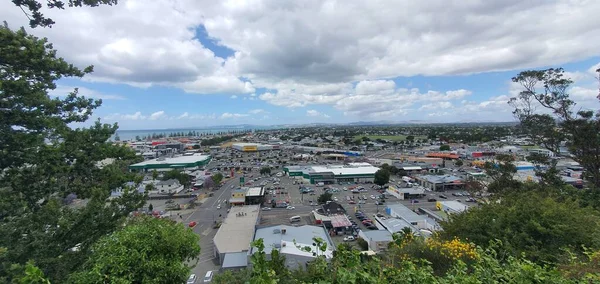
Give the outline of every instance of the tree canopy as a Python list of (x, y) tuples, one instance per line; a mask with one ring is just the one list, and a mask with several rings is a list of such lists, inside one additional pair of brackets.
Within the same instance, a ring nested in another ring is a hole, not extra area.
[(374, 178), (374, 183), (378, 185), (382, 186), (388, 183), (390, 178), (390, 172), (384, 169), (380, 169), (375, 173)]
[[(97, 122), (89, 128), (71, 128), (70, 125), (87, 121), (93, 111), (101, 105), (101, 101), (88, 99), (79, 95), (77, 89), (61, 98), (50, 97), (47, 92), (56, 88), (56, 79), (72, 77), (79, 78), (92, 71), (92, 66), (81, 70), (56, 56), (56, 52), (48, 41), (28, 34), (22, 29), (14, 31), (3, 25), (0, 29), (0, 52), (2, 59), (0, 66), (0, 122), (0, 192), (0, 247), (4, 249), (0, 270), (1, 279), (8, 281), (31, 259), (54, 282), (61, 282), (71, 272), (77, 269), (89, 255), (91, 244), (120, 227), (125, 217), (132, 211), (143, 206), (145, 197), (124, 184), (129, 181), (140, 182), (141, 178), (127, 171), (127, 165), (140, 160), (130, 149), (107, 142), (117, 129), (117, 125), (108, 125)], [(65, 200), (73, 200), (73, 196), (87, 201), (81, 206), (77, 207), (66, 204)], [(112, 189), (123, 188), (124, 192), (120, 198), (109, 199)]]
[[(44, 6), (41, 1), (35, 0), (12, 0), (13, 3), (20, 8), (30, 21), (30, 27), (35, 28), (39, 26), (44, 27), (51, 27), (55, 23), (52, 19), (45, 16), (42, 12)], [(66, 1), (58, 0), (47, 0), (45, 6), (50, 9), (65, 9), (65, 7), (81, 7), (85, 6), (94, 7), (101, 5), (113, 5), (117, 4), (118, 0), (70, 0)]]
[(80, 271), (72, 275), (69, 279), (68, 283), (184, 283), (189, 275), (191, 268), (186, 262), (192, 260), (200, 253), (199, 238), (193, 231), (182, 224), (171, 220), (148, 217), (136, 217), (121, 229), (100, 239), (92, 248), (92, 252)]

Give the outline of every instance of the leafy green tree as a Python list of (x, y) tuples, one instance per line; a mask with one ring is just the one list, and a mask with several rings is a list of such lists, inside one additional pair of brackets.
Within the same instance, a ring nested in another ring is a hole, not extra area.
[(212, 174), (211, 178), (214, 183), (216, 186), (220, 185), (222, 180), (223, 180), (224, 177), (223, 174), (219, 173), (217, 173), (213, 175)]
[(171, 220), (143, 216), (145, 217), (137, 217), (120, 230), (99, 240), (94, 246), (91, 254), (80, 271), (72, 275), (69, 279), (68, 283), (184, 283), (189, 275), (191, 268), (187, 263), (198, 256), (200, 252), (198, 235), (184, 225)]
[(115, 134), (114, 139), (114, 141), (118, 142), (121, 141), (120, 136), (117, 134)]
[(463, 164), (464, 164), (462, 160), (457, 160), (454, 162), (454, 166), (455, 165), (459, 167), (463, 166)]
[(136, 135), (135, 138), (135, 140), (139, 142), (140, 140), (141, 142), (141, 139), (139, 135)]
[[(55, 22), (50, 18), (45, 17), (42, 12), (43, 8), (43, 1), (33, 0), (12, 0), (13, 3), (21, 9), (30, 21), (30, 27), (35, 28), (39, 26), (44, 27), (51, 27)], [(84, 7), (82, 6), (95, 7), (101, 5), (116, 5), (118, 0), (69, 0), (67, 1), (55, 0), (46, 1), (46, 8), (53, 9), (53, 8), (60, 9), (65, 9), (66, 6), (71, 7)]]
[(512, 191), (520, 189), (522, 184), (519, 182), (514, 180), (514, 176), (517, 171), (517, 169), (514, 163), (514, 157), (510, 155), (502, 154), (496, 155), (496, 162), (488, 162), (483, 165), (487, 175), (491, 178), (492, 182), (487, 186), (487, 191), (491, 193), (500, 193)]
[(329, 192), (324, 192), (324, 193), (318, 196), (317, 201), (319, 204), (323, 204), (327, 202), (328, 201), (332, 201), (333, 194)]
[[(509, 104), (515, 108), (513, 114), (520, 120), (520, 126), (533, 140), (537, 144), (555, 153), (559, 153), (561, 144), (565, 142), (570, 152), (573, 156), (573, 159), (580, 163), (585, 170), (584, 177), (594, 188), (600, 188), (600, 158), (597, 154), (600, 150), (600, 116), (592, 110), (576, 110), (576, 104), (570, 97), (568, 93), (573, 82), (570, 78), (566, 78), (562, 68), (552, 69), (523, 71), (511, 80), (522, 85), (523, 91), (516, 97), (510, 99)], [(552, 114), (535, 112), (538, 105)], [(550, 164), (549, 167), (555, 167), (555, 164)], [(596, 71), (600, 74), (600, 69)]]
[(357, 240), (357, 244), (360, 248), (363, 251), (367, 251), (368, 249), (368, 242), (362, 238), (358, 238)]
[(449, 145), (447, 144), (443, 144), (445, 145), (441, 145), (439, 148), (440, 151), (450, 151), (451, 149)]
[(582, 246), (595, 249), (600, 248), (600, 215), (596, 210), (579, 207), (576, 201), (566, 199), (560, 200), (545, 195), (545, 191), (528, 190), (528, 191), (504, 195), (499, 203), (495, 202), (472, 208), (461, 214), (451, 215), (450, 221), (441, 223), (443, 230), (440, 234), (447, 239), (458, 237), (464, 240), (468, 240), (485, 247), (496, 238), (502, 242), (504, 251), (514, 256), (524, 254), (528, 259), (540, 263), (557, 263), (566, 248), (577, 253), (582, 253)]
[[(145, 196), (128, 187), (120, 198), (110, 199), (111, 191), (124, 185), (128, 181), (142, 182), (140, 177), (128, 172), (127, 165), (140, 160), (130, 149), (107, 142), (117, 129), (117, 125), (111, 125), (96, 123), (89, 128), (72, 129), (69, 125), (86, 121), (101, 103), (78, 95), (77, 89), (63, 98), (50, 97), (47, 92), (54, 89), (59, 78), (81, 77), (92, 71), (91, 67), (81, 70), (56, 57), (56, 52), (47, 41), (27, 34), (23, 29), (14, 32), (3, 25), (0, 29), (0, 52), (2, 59), (0, 66), (0, 122), (0, 204), (0, 247), (6, 248), (6, 252), (0, 265), (0, 275), (7, 283), (12, 280), (13, 266), (22, 266), (32, 259), (52, 282), (60, 283), (71, 272), (77, 269), (88, 256), (90, 247), (96, 240), (120, 227), (125, 217), (134, 210), (143, 207)], [(87, 201), (83, 207), (76, 208), (64, 205), (63, 199), (72, 195)], [(99, 162), (108, 158), (114, 159), (112, 163), (99, 166)]]
[(184, 185), (186, 187), (190, 185), (191, 179), (189, 175), (182, 172), (174, 169), (163, 174), (162, 180), (166, 181), (167, 180), (174, 179), (178, 180), (180, 184)]
[(159, 174), (157, 170), (152, 170), (151, 176), (152, 174), (152, 179), (155, 180), (159, 177)]
[(374, 176), (374, 183), (380, 186), (382, 186), (388, 183), (390, 178), (390, 172), (386, 170), (382, 169), (381, 169), (377, 171)]
[(270, 175), (271, 173), (271, 168), (269, 167), (262, 167), (260, 170), (260, 174), (263, 175)]

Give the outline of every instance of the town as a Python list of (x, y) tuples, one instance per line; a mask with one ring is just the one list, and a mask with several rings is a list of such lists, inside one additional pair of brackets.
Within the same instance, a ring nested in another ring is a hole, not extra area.
[[(485, 187), (491, 180), (484, 171), (486, 163), (497, 163), (497, 155), (513, 156), (516, 172), (513, 178), (523, 181), (536, 181), (541, 166), (527, 160), (532, 155), (541, 155), (556, 160), (560, 179), (578, 189), (583, 186), (581, 165), (571, 159), (566, 147), (558, 153), (534, 146), (529, 136), (519, 135), (514, 126), (476, 125), (468, 126), (395, 127), (370, 127), (366, 129), (350, 127), (252, 131), (219, 136), (224, 142), (219, 145), (203, 146), (203, 141), (216, 138), (212, 135), (201, 137), (177, 137), (116, 142), (132, 148), (144, 161), (130, 165), (129, 170), (144, 174), (144, 180), (138, 187), (139, 192), (148, 192), (148, 204), (143, 213), (184, 223), (200, 235), (202, 252), (193, 271), (195, 277), (248, 267), (253, 253), (252, 242), (263, 238), (268, 256), (272, 248), (280, 250), (289, 268), (303, 267), (316, 257), (300, 248), (306, 245), (315, 249), (313, 238), (322, 239), (328, 247), (323, 256), (329, 260), (338, 244), (346, 242), (369, 255), (385, 252), (395, 233), (409, 231), (416, 235), (429, 237), (441, 228), (438, 222), (447, 220), (449, 216), (490, 201)], [(458, 128), (470, 139), (469, 133), (481, 129), (487, 132), (485, 142), (464, 143), (456, 137), (448, 142), (428, 133), (456, 132)], [(474, 183), (484, 186), (475, 188)], [(119, 190), (112, 193), (118, 197)]]

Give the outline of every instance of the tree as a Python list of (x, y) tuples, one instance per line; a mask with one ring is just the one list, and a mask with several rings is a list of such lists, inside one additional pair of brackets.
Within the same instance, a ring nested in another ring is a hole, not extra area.
[[(0, 122), (0, 192), (0, 247), (5, 248), (0, 265), (0, 282), (11, 282), (16, 269), (21, 269), (31, 259), (53, 283), (61, 283), (70, 272), (77, 269), (89, 255), (91, 246), (96, 240), (120, 227), (125, 217), (144, 204), (146, 196), (123, 184), (129, 181), (141, 182), (141, 177), (127, 171), (128, 165), (141, 159), (130, 149), (107, 142), (117, 129), (117, 125), (108, 125), (97, 122), (89, 128), (72, 129), (69, 125), (86, 121), (101, 104), (100, 100), (94, 100), (79, 96), (77, 88), (68, 95), (59, 97), (49, 96), (47, 91), (56, 89), (56, 81), (61, 78), (81, 77), (92, 71), (91, 67), (81, 70), (56, 57), (56, 52), (47, 41), (27, 34), (24, 29), (13, 31), (3, 25), (0, 29), (0, 52), (2, 56), (0, 67)], [(65, 205), (63, 199), (72, 194), (87, 201), (83, 207), (75, 208)], [(125, 192), (121, 197), (109, 200), (111, 191), (122, 186)], [(98, 166), (99, 162), (107, 158), (115, 159), (112, 164)]]
[(153, 210), (154, 209), (152, 204), (150, 203), (148, 206), (148, 211), (152, 212)]
[(135, 138), (135, 140), (139, 142), (140, 140), (141, 142), (141, 139), (139, 135), (136, 135)]
[(270, 175), (271, 173), (271, 168), (269, 167), (262, 167), (260, 170), (260, 174), (263, 175)]
[(406, 140), (407, 141), (411, 143), (414, 142), (415, 138), (413, 135), (409, 135), (405, 138)]
[(454, 163), (454, 165), (460, 167), (464, 165), (462, 164), (464, 164), (462, 160), (456, 160)]
[(445, 145), (441, 145), (439, 148), (440, 151), (450, 151), (451, 149), (449, 145), (447, 144), (443, 144)]
[(212, 175), (211, 177), (205, 178), (203, 183), (203, 187), (206, 189), (210, 189), (214, 188), (215, 184), (214, 180), (213, 182)]
[(175, 169), (164, 173), (162, 179), (164, 181), (172, 179), (174, 179), (178, 180), (180, 184), (186, 186), (184, 187), (188, 187), (191, 181), (191, 179), (189, 175)]
[[(600, 188), (600, 156), (596, 153), (600, 153), (600, 113), (589, 110), (574, 111), (576, 103), (570, 99), (568, 92), (574, 81), (564, 77), (564, 70), (560, 68), (552, 69), (524, 71), (513, 78), (513, 82), (519, 83), (524, 89), (518, 96), (510, 99), (509, 104), (514, 107), (513, 113), (520, 122), (521, 129), (531, 137), (535, 143), (555, 153), (559, 153), (561, 144), (565, 143), (573, 157), (585, 170), (583, 177), (595, 188)], [(552, 113), (550, 114), (536, 112), (536, 107), (540, 107)], [(551, 169), (556, 166), (555, 160), (549, 160)], [(600, 69), (596, 71), (600, 74)]]
[(115, 134), (114, 139), (114, 141), (118, 142), (121, 141), (120, 136), (117, 134)]
[(213, 175), (212, 174), (211, 178), (215, 185), (218, 186), (220, 185), (223, 178), (223, 175), (221, 173), (217, 173)]
[(452, 215), (449, 221), (440, 223), (444, 230), (440, 232), (444, 238), (449, 239), (457, 237), (464, 240), (468, 240), (485, 247), (495, 240), (500, 240), (502, 244), (502, 253), (516, 256), (523, 254), (529, 259), (538, 263), (557, 263), (565, 253), (567, 249), (575, 253), (581, 253), (584, 247), (600, 249), (600, 214), (595, 210), (588, 208), (580, 208), (576, 201), (564, 199), (558, 200), (551, 196), (547, 196), (546, 191), (533, 190), (540, 185), (528, 185), (534, 187), (530, 190), (504, 195), (500, 203), (495, 202), (472, 208), (461, 214)]
[(198, 242), (200, 237), (190, 229), (181, 224), (171, 220), (143, 216), (134, 218), (130, 223), (120, 230), (99, 240), (94, 246), (91, 254), (81, 270), (70, 277), (68, 282), (73, 283), (185, 283), (192, 267), (186, 263), (199, 255), (200, 249)]
[(323, 204), (327, 202), (328, 201), (332, 201), (333, 194), (329, 192), (324, 192), (324, 193), (318, 196), (317, 201), (319, 204)]
[[(30, 27), (35, 28), (39, 26), (44, 27), (51, 27), (55, 22), (51, 19), (46, 17), (42, 14), (43, 6), (42, 1), (34, 0), (12, 0), (13, 3), (20, 8), (30, 21)], [(51, 8), (64, 9), (66, 5), (70, 7), (81, 7), (85, 6), (94, 7), (101, 5), (116, 5), (118, 0), (70, 0), (66, 1), (56, 0), (48, 0), (46, 3), (46, 8), (53, 9)]]
[(390, 172), (384, 169), (381, 169), (377, 171), (374, 176), (374, 183), (380, 186), (382, 186), (388, 183), (390, 178)]
[(155, 180), (159, 177), (159, 175), (158, 171), (154, 169), (153, 171), (152, 169), (151, 176), (152, 174), (152, 179)]

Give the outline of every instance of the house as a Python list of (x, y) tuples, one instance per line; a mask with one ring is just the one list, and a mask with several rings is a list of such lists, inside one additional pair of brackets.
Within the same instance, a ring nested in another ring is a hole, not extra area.
[[(284, 225), (277, 225), (257, 229), (254, 234), (254, 240), (262, 239), (265, 246), (264, 251), (267, 257), (270, 258), (271, 254), (274, 249), (278, 250), (281, 255), (285, 257), (285, 264), (288, 268), (293, 269), (300, 267), (304, 268), (308, 262), (312, 261), (318, 256), (323, 256), (328, 260), (332, 259), (335, 246), (328, 234), (323, 227), (307, 225), (297, 227)], [(315, 239), (321, 239), (327, 246), (326, 251), (320, 251), (315, 245)], [(256, 248), (252, 248), (251, 253), (256, 252)], [(307, 247), (310, 248), (310, 251), (303, 250)]]
[(180, 184), (178, 180), (174, 179), (170, 179), (165, 181), (160, 181), (155, 184), (155, 187), (158, 193), (163, 194), (175, 194), (181, 192), (184, 188), (184, 186)]
[(388, 244), (393, 241), (392, 235), (393, 234), (386, 230), (364, 231), (361, 230), (358, 234), (360, 238), (364, 239), (367, 243), (369, 247), (369, 250), (379, 253), (387, 250)]

